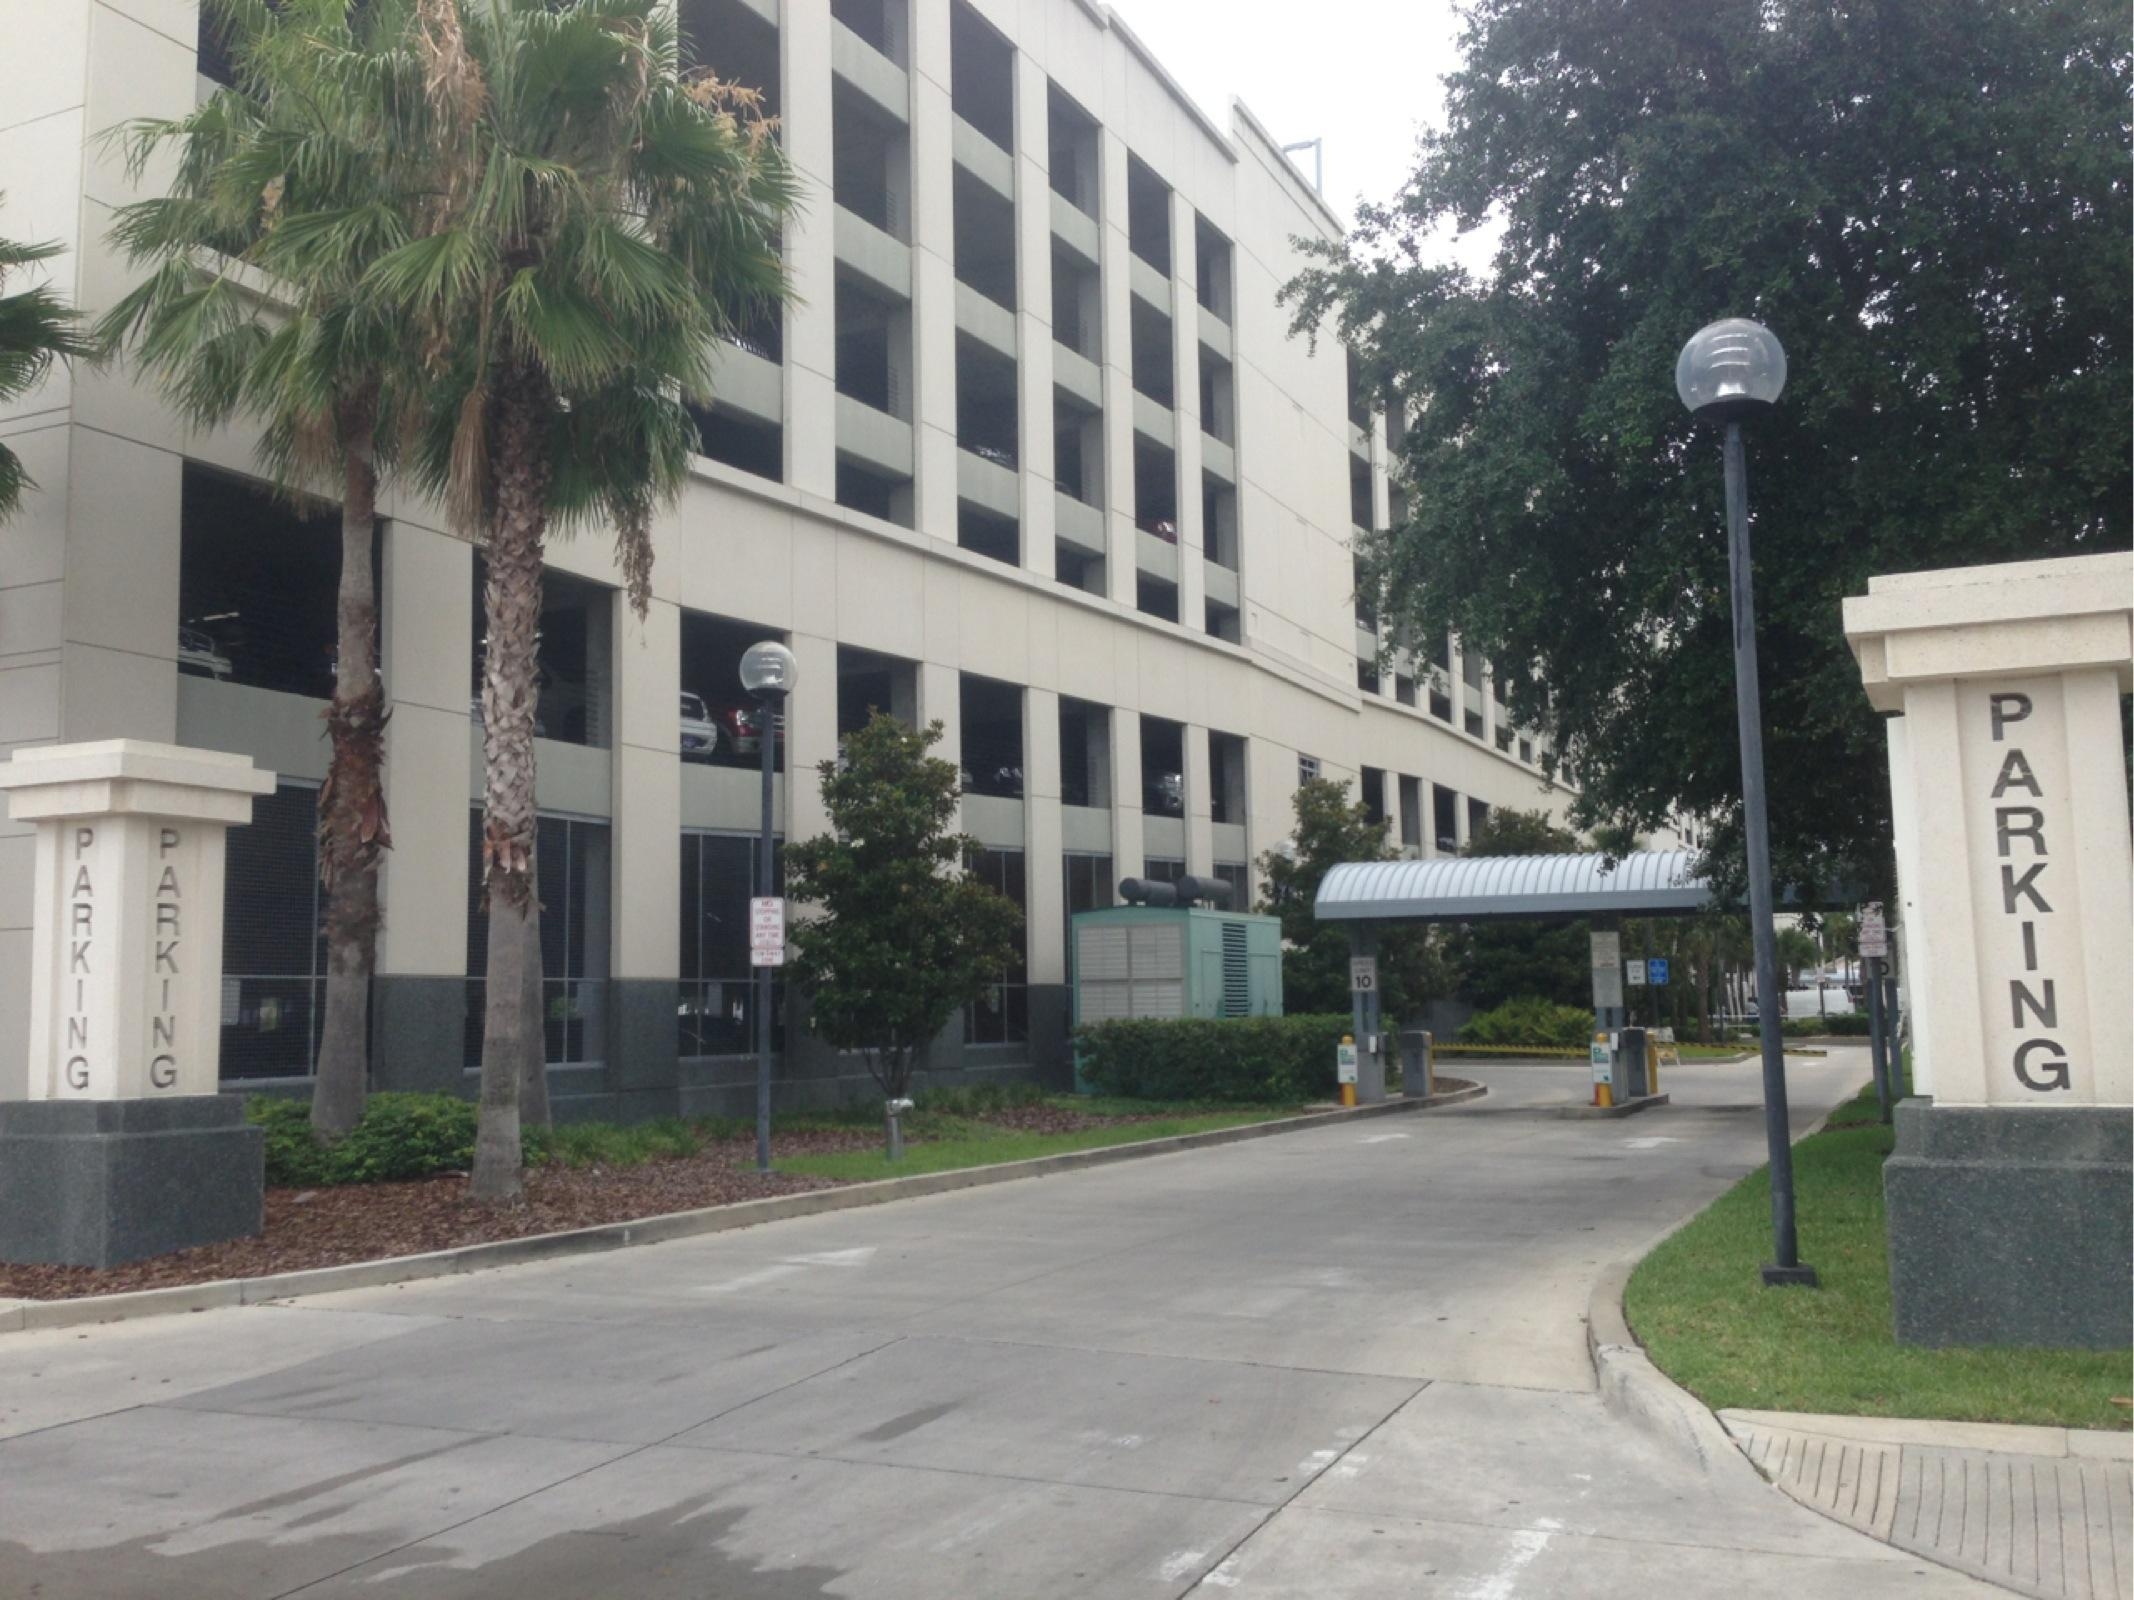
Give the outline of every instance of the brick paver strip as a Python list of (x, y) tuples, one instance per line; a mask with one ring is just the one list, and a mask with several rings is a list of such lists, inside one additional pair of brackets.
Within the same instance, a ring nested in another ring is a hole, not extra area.
[(2134, 1584), (2129, 1544), (2134, 1535), (2134, 1435), (2049, 1429), (1724, 1410), (1719, 1417), (1749, 1459), (1783, 1492), (1831, 1517), (1904, 1549), (2025, 1594), (2052, 1600), (2121, 1600)]

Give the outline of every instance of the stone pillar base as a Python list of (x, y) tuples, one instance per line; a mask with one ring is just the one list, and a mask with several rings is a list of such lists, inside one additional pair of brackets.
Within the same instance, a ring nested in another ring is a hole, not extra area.
[(1908, 1344), (2124, 1348), (2134, 1327), (2134, 1222), (2130, 1222), (2130, 1194), (2134, 1194), (2134, 1114), (2124, 1107), (2029, 1107), (1941, 1106), (1915, 1097), (1895, 1110), (1896, 1148), (1884, 1168), (1896, 1339)]
[(263, 1224), (263, 1132), (245, 1124), (242, 1097), (215, 1095), (123, 1100), (40, 1100), (0, 1103), (0, 1260), (23, 1264), (61, 1264), (106, 1268), (171, 1251), (259, 1233)]

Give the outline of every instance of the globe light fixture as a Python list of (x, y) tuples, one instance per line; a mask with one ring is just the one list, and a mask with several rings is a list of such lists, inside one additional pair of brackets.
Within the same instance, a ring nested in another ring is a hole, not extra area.
[[(774, 640), (753, 643), (743, 654), (738, 671), (743, 687), (763, 707), (757, 719), (761, 766), (760, 834), (754, 887), (760, 897), (767, 897), (774, 885), (773, 807), (775, 752), (785, 719), (776, 711), (797, 684), (797, 662), (792, 652), (782, 643)], [(757, 1164), (759, 1172), (771, 1171), (770, 1122), (773, 985), (771, 964), (757, 964), (755, 986), (758, 1057), (757, 1112)]]
[(1765, 1285), (1817, 1285), (1816, 1269), (1799, 1261), (1788, 1108), (1783, 1056), (1783, 994), (1778, 978), (1760, 708), (1760, 691), (1742, 420), (1768, 410), (1781, 394), (1787, 373), (1784, 352), (1775, 336), (1755, 322), (1735, 317), (1710, 324), (1691, 337), (1677, 358), (1677, 393), (1693, 416), (1724, 423), (1724, 465), (1738, 726), (1742, 765), (1744, 826), (1756, 968), (1775, 1260), (1761, 1268)]
[(1787, 368), (1784, 352), (1776, 337), (1760, 325), (1747, 319), (1730, 318), (1705, 326), (1686, 343), (1678, 358), (1675, 386), (1685, 407), (1698, 417), (1739, 418), (1774, 406), (1785, 384)]
[(776, 641), (763, 641), (750, 646), (741, 657), (739, 673), (744, 690), (758, 698), (777, 698), (791, 692), (797, 682), (797, 663), (791, 651), (783, 644)]

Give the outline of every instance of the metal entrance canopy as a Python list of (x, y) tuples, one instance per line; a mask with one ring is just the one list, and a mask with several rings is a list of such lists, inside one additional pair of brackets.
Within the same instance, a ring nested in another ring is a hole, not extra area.
[(1700, 912), (1712, 903), (1711, 887), (1695, 873), (1695, 852), (1633, 852), (1613, 860), (1598, 853), (1345, 863), (1333, 867), (1323, 879), (1315, 900), (1315, 916), (1322, 921), (1479, 921), (1497, 918), (1676, 915)]

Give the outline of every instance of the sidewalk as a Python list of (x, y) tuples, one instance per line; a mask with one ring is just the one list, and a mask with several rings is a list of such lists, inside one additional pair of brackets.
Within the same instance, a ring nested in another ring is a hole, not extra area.
[(2113, 1432), (1726, 1409), (1717, 1416), (1746, 1455), (1776, 1486), (1805, 1505), (1902, 1549), (2026, 1594), (2058, 1600), (2116, 1600), (2134, 1591), (2134, 1565), (2129, 1549), (2134, 1503), (2130, 1474), (2134, 1435)]

